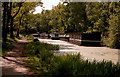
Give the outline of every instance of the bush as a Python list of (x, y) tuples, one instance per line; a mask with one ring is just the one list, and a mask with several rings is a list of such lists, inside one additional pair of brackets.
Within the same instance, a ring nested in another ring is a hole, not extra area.
[(27, 38), (28, 42), (33, 42), (34, 37), (33, 36), (32, 34), (28, 35), (27, 34)]
[[(37, 73), (37, 74), (41, 74), (42, 71), (42, 73), (45, 72), (43, 73), (47, 72), (55, 66), (52, 64), (56, 64), (54, 62), (54, 57), (55, 57), (51, 51), (51, 50), (55, 50), (59, 48), (59, 46), (56, 46), (44, 43), (36, 42), (33, 42), (29, 43), (26, 47), (26, 49), (24, 53), (24, 58), (25, 56), (24, 60), (28, 62), (30, 65), (32, 69), (33, 67), (33, 71)], [(55, 48), (56, 47), (58, 48)]]
[[(27, 45), (26, 48), (24, 55), (25, 56), (31, 55), (34, 56), (38, 54), (45, 51), (46, 50), (50, 50), (48, 51), (53, 50), (59, 50), (59, 46), (55, 45), (45, 44), (47, 43), (41, 43), (38, 41), (36, 42), (32, 42)], [(40, 52), (40, 51), (41, 51), (42, 52)]]
[(79, 54), (77, 55), (67, 55), (67, 56), (62, 58), (62, 59), (55, 68), (54, 73), (53, 71), (53, 75), (56, 74), (56, 75), (67, 76), (67, 75), (72, 76), (80, 76), (87, 75), (92, 77), (97, 75), (104, 76), (118, 76), (119, 74), (119, 69), (120, 71), (119, 66), (120, 65), (114, 65), (111, 61), (109, 62), (101, 61), (103, 62), (95, 62), (97, 61), (90, 62), (87, 60), (85, 61), (80, 59), (80, 55)]
[(71, 75), (69, 76), (74, 75), (75, 75), (77, 71), (76, 69), (78, 68), (77, 63), (78, 62), (80, 62), (81, 61), (80, 56), (80, 54), (76, 55), (72, 55), (69, 54), (65, 55), (57, 56), (59, 59), (59, 63), (58, 61), (56, 68), (55, 66), (55, 70), (51, 73), (54, 75), (54, 74), (59, 75), (66, 76), (67, 75)]

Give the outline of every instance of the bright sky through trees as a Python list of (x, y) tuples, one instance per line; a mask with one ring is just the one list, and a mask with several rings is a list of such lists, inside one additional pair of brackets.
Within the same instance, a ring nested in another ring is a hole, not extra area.
[[(60, 1), (60, 0), (42, 0), (43, 3), (43, 7), (40, 7), (40, 6), (36, 7), (36, 11), (34, 12), (34, 14), (41, 13), (42, 9), (45, 9), (45, 10), (51, 10), (52, 9), (52, 6), (57, 6)], [(44, 7), (44, 8), (43, 8)]]

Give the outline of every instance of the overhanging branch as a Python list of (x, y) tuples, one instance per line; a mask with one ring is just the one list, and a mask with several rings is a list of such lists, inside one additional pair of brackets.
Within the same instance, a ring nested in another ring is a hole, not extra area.
[(21, 2), (20, 5), (18, 10), (14, 16), (13, 15), (13, 19), (19, 12), (22, 6), (23, 5), (21, 4), (25, 2)]

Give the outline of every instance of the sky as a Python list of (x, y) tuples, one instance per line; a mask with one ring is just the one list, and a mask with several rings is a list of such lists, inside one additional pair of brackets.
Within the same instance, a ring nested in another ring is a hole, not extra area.
[(38, 6), (35, 8), (36, 10), (33, 14), (41, 13), (42, 9), (44, 6), (45, 8), (43, 9), (47, 10), (51, 10), (52, 8), (52, 6), (57, 6), (60, 1), (61, 0), (42, 0), (43, 4), (43, 7), (39, 7), (41, 6)]

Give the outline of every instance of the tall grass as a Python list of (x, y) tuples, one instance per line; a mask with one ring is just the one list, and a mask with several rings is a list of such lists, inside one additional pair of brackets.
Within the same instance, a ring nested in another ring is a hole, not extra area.
[(85, 61), (80, 58), (80, 54), (76, 55), (69, 55), (71, 54), (63, 55), (54, 55), (51, 51), (51, 50), (58, 49), (59, 49), (59, 46), (55, 46), (48, 44), (46, 44), (38, 42), (33, 42), (29, 43), (26, 47), (26, 51), (25, 49), (24, 56), (25, 56), (24, 59), (30, 66), (35, 73), (41, 75), (49, 75), (66, 76), (82, 76), (87, 75), (92, 77), (97, 75), (104, 76), (120, 76), (120, 68), (119, 64), (116, 65), (111, 62), (112, 61), (108, 62), (104, 61), (100, 62), (95, 62), (97, 61), (90, 62), (87, 60)]

